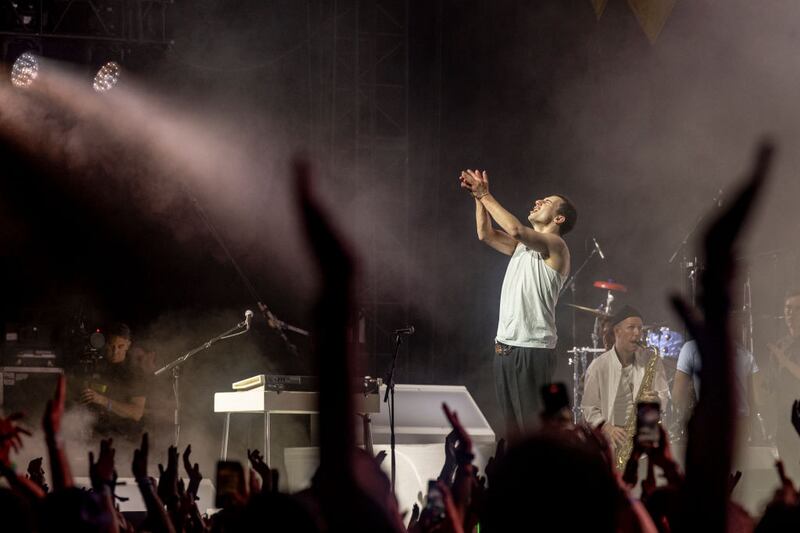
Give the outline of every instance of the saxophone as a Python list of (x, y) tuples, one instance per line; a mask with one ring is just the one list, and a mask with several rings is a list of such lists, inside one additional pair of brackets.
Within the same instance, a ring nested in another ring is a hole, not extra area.
[(634, 409), (628, 414), (624, 428), (625, 430), (625, 441), (615, 452), (615, 462), (616, 468), (620, 471), (624, 471), (626, 465), (631, 455), (636, 431), (637, 406), (639, 402), (646, 401), (660, 401), (657, 395), (653, 390), (653, 385), (657, 363), (660, 358), (658, 347), (642, 344), (647, 352), (652, 352), (651, 356), (648, 360), (645, 369), (645, 373), (634, 403)]

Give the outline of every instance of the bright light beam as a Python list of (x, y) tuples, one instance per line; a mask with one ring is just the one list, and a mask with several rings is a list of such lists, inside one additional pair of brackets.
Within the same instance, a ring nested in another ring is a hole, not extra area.
[(98, 92), (105, 92), (111, 90), (118, 83), (121, 72), (121, 68), (119, 64), (113, 61), (110, 61), (106, 63), (99, 69), (94, 78), (93, 85), (94, 90)]
[(30, 52), (25, 52), (17, 58), (12, 67), (11, 76), (11, 80), (13, 85), (20, 88), (27, 88), (36, 80), (39, 74), (39, 61), (36, 55)]

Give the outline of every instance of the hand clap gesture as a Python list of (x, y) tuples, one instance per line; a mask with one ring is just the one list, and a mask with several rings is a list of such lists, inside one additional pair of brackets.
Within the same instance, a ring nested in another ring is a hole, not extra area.
[(474, 198), (478, 200), (489, 194), (488, 175), (486, 171), (472, 170), (463, 170), (459, 177), (460, 186), (469, 191)]

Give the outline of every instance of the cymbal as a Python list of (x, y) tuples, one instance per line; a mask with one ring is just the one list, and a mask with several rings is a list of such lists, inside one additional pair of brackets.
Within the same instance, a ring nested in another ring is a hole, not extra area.
[(569, 303), (565, 304), (578, 310), (586, 312), (600, 318), (609, 318), (611, 315), (608, 314), (593, 308), (588, 307)]
[(594, 287), (608, 290), (612, 291), (627, 292), (627, 287), (621, 284), (608, 281), (595, 281), (593, 284)]

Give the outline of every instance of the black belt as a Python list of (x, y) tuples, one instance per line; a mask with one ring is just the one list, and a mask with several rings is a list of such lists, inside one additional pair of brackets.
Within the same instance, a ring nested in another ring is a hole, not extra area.
[(507, 355), (511, 352), (514, 347), (495, 340), (495, 353), (498, 355)]

